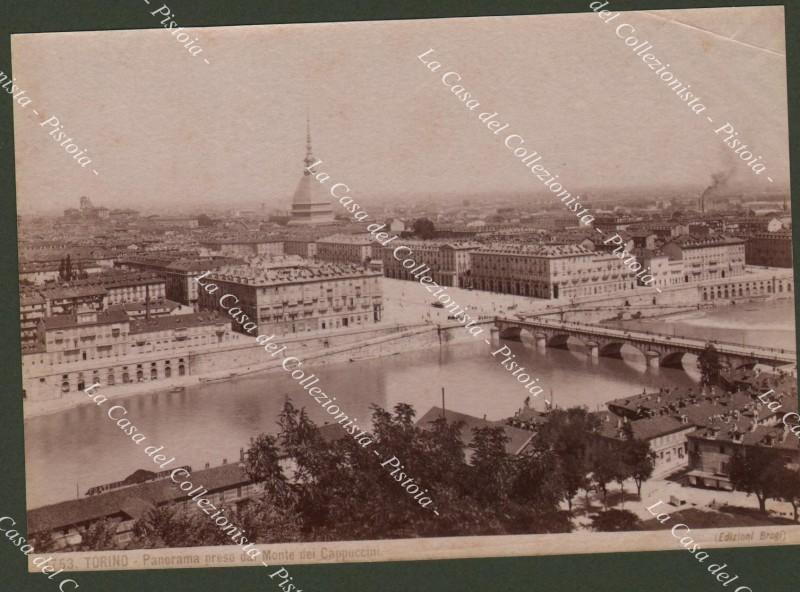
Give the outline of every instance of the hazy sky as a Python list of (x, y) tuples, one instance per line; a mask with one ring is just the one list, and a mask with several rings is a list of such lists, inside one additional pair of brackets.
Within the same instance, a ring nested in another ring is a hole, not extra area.
[[(542, 185), (501, 143), (505, 133), (523, 135), (567, 189), (629, 188), (643, 186), (706, 185), (712, 172), (732, 169), (731, 185), (758, 192), (788, 187), (788, 146), (783, 9), (772, 7), (624, 13), (607, 25), (594, 14), (208, 28), (190, 30), (204, 52), (195, 58), (165, 30), (59, 33), (13, 36), (13, 75), (34, 101), (24, 109), (14, 104), (18, 202), (21, 210), (76, 206), (81, 194), (106, 207), (162, 208), (169, 204), (187, 206), (212, 201), (232, 207), (255, 202), (286, 208), (302, 171), (306, 112), (310, 111), (315, 154), (334, 178), (350, 184), (355, 198), (368, 205), (372, 196), (402, 196), (416, 193), (539, 191)], [(614, 33), (617, 25), (629, 22), (678, 79), (690, 85), (708, 109), (698, 116)], [(713, 132), (729, 120), (767, 165), (767, 172), (756, 177)], [(57, 115), (69, 136), (95, 160), (82, 169), (38, 123)], [(447, 70), (459, 72), (467, 89), (481, 102), (478, 111), (470, 112), (440, 81)], [(502, 136), (494, 136), (476, 117), (482, 111), (499, 111), (498, 120), (511, 123)], [(444, 68), (431, 73), (416, 57), (431, 47)]]

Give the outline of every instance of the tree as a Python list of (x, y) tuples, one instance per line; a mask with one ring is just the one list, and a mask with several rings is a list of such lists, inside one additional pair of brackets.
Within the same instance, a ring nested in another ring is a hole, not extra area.
[(603, 445), (597, 444), (591, 449), (589, 464), (592, 476), (592, 480), (602, 495), (603, 506), (607, 509), (607, 487), (609, 483), (617, 479), (621, 473), (620, 462), (618, 457), (614, 451)]
[(798, 522), (798, 510), (800, 507), (800, 469), (795, 468), (793, 469), (785, 465), (780, 474), (778, 482), (778, 498), (791, 504), (793, 509), (795, 522)]
[(204, 214), (197, 215), (198, 226), (202, 228), (215, 226), (215, 223), (208, 215)]
[(412, 225), (413, 233), (421, 239), (432, 239), (435, 235), (435, 225), (429, 218), (420, 218), (415, 220)]
[(713, 344), (708, 343), (703, 351), (698, 357), (697, 362), (701, 375), (701, 385), (708, 386), (719, 384), (721, 381), (721, 365), (718, 352)]
[(162, 506), (153, 508), (135, 522), (133, 530), (134, 539), (130, 545), (134, 548), (153, 548), (187, 546), (191, 529), (185, 515), (176, 507)]
[(628, 464), (626, 462), (621, 449), (620, 451), (620, 455), (615, 459), (614, 480), (620, 487), (620, 500), (622, 508), (624, 508), (624, 499), (625, 493), (624, 486), (624, 482), (628, 479), (632, 477), (632, 467)]
[(263, 484), (265, 491), (272, 496), (276, 502), (285, 501), (288, 493), (288, 483), (280, 463), (280, 455), (277, 445), (277, 439), (272, 435), (262, 434), (251, 440), (251, 444), (245, 455), (244, 469), (247, 474), (254, 482)]
[(641, 499), (641, 490), (643, 482), (649, 479), (652, 475), (655, 465), (656, 454), (651, 450), (648, 442), (632, 439), (627, 441), (623, 444), (622, 455), (623, 463), (629, 468), (631, 477), (633, 478), (637, 488), (637, 496)]
[(81, 533), (81, 542), (79, 551), (90, 551), (113, 550), (118, 548), (115, 539), (116, 532), (119, 524), (119, 520), (105, 519), (93, 523), (83, 529)]
[(592, 522), (592, 529), (596, 531), (611, 532), (630, 531), (639, 529), (640, 522), (637, 516), (633, 513), (627, 510), (615, 509), (600, 512), (600, 513), (593, 517)]
[(534, 439), (534, 447), (551, 450), (558, 462), (558, 470), (563, 486), (563, 499), (567, 502), (570, 513), (572, 510), (572, 500), (581, 489), (588, 490), (591, 482), (587, 479), (590, 444), (593, 437), (592, 433), (598, 425), (598, 420), (584, 408), (575, 407), (566, 410), (556, 409), (549, 414), (548, 422), (541, 426)]
[(541, 448), (529, 447), (516, 462), (515, 476), (512, 483), (512, 497), (517, 502), (533, 508), (539, 513), (557, 513), (559, 509), (559, 503), (563, 500), (567, 500), (569, 505), (567, 489), (567, 480), (560, 460), (552, 450)]
[(83, 268), (82, 263), (78, 260), (76, 272), (74, 273), (74, 277), (78, 279), (84, 279), (88, 278), (88, 274)]
[(59, 278), (63, 281), (67, 280), (66, 279), (66, 270), (65, 259), (61, 257), (59, 264)]
[(478, 502), (487, 504), (493, 502), (505, 503), (510, 496), (512, 481), (512, 470), (511, 461), (505, 447), (509, 440), (502, 427), (482, 427), (473, 429), (473, 438), (470, 446), (474, 451), (471, 461), (474, 494)]
[(730, 481), (735, 489), (756, 495), (761, 513), (766, 513), (766, 501), (771, 498), (776, 499), (779, 495), (784, 467), (784, 463), (780, 456), (772, 450), (763, 447), (757, 446), (743, 450), (737, 450), (730, 462)]

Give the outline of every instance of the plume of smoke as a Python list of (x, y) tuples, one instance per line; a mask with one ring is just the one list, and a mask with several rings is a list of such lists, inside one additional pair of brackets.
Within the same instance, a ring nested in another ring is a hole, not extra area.
[(712, 195), (720, 189), (725, 187), (733, 172), (733, 168), (729, 168), (723, 171), (712, 173), (711, 182), (702, 193), (699, 199), (701, 210), (705, 212), (706, 198)]

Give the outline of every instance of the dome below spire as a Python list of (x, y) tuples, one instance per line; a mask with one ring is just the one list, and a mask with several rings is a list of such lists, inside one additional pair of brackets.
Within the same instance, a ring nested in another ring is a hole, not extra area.
[(331, 224), (334, 220), (333, 205), (328, 193), (323, 185), (313, 178), (309, 169), (316, 161), (312, 153), (310, 121), (307, 116), (306, 154), (304, 162), (303, 174), (299, 181), (292, 200), (290, 225), (300, 225)]

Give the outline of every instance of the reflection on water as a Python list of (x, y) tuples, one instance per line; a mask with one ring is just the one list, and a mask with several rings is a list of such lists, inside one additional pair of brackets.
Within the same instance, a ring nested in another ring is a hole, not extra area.
[[(322, 424), (330, 418), (284, 371), (240, 378), (232, 382), (201, 385), (182, 393), (163, 393), (113, 401), (102, 407), (86, 406), (26, 421), (25, 429), (28, 502), (31, 507), (69, 499), (95, 485), (120, 480), (139, 468), (150, 469), (154, 466), (142, 450), (149, 445), (164, 446), (166, 455), (178, 457), (172, 467), (190, 463), (195, 470), (207, 463), (234, 462), (250, 437), (262, 432), (275, 432), (277, 415), (287, 395), (299, 406), (306, 405), (311, 419)], [(343, 411), (363, 423), (369, 418), (371, 403), (390, 408), (401, 401), (413, 404), (419, 417), (434, 405), (441, 405), (441, 386), (446, 387), (446, 407), (493, 421), (512, 415), (521, 405), (528, 393), (489, 353), (493, 350), (479, 338), (473, 342), (376, 359), (317, 367), (318, 386), (336, 399)], [(595, 410), (608, 400), (664, 385), (689, 385), (697, 382), (697, 370), (648, 369), (641, 354), (627, 346), (622, 351), (626, 359), (590, 358), (577, 345), (573, 350), (539, 349), (527, 342), (506, 342), (531, 376), (538, 377), (547, 397), (552, 396), (557, 406), (583, 405)], [(661, 320), (624, 322), (626, 327), (705, 338), (794, 348), (793, 302), (785, 301), (760, 304), (747, 304)], [(110, 406), (124, 405), (132, 422), (148, 439), (137, 447), (106, 415)], [(532, 403), (542, 410), (541, 396)], [(692, 360), (688, 355), (684, 365), (691, 366)]]
[[(287, 395), (299, 406), (306, 405), (311, 418), (320, 425), (330, 418), (285, 372), (275, 372), (189, 388), (185, 393), (163, 393), (110, 401), (101, 407), (91, 405), (29, 420), (25, 428), (29, 507), (75, 498), (77, 486), (82, 494), (91, 486), (120, 480), (136, 470), (154, 468), (142, 450), (149, 445), (164, 446), (163, 454), (178, 457), (172, 467), (189, 464), (196, 470), (208, 462), (215, 466), (225, 459), (233, 463), (252, 435), (277, 431), (276, 418)], [(434, 405), (441, 405), (441, 386), (446, 387), (446, 406), (457, 411), (494, 420), (510, 416), (520, 407), (528, 392), (490, 356), (491, 350), (480, 338), (474, 342), (368, 360), (316, 367), (320, 388), (336, 399), (343, 411), (363, 422), (369, 418), (371, 403), (390, 408), (399, 402), (412, 403), (419, 417)], [(647, 369), (640, 355), (626, 360), (592, 359), (578, 350), (539, 350), (531, 343), (507, 342), (511, 349), (549, 395), (551, 390), (557, 406), (585, 405), (594, 410), (606, 401), (663, 384), (690, 384), (694, 382), (684, 371), (669, 369)], [(132, 422), (148, 439), (138, 447), (105, 415), (112, 405), (124, 405)], [(543, 403), (534, 399), (533, 404), (542, 409)]]

